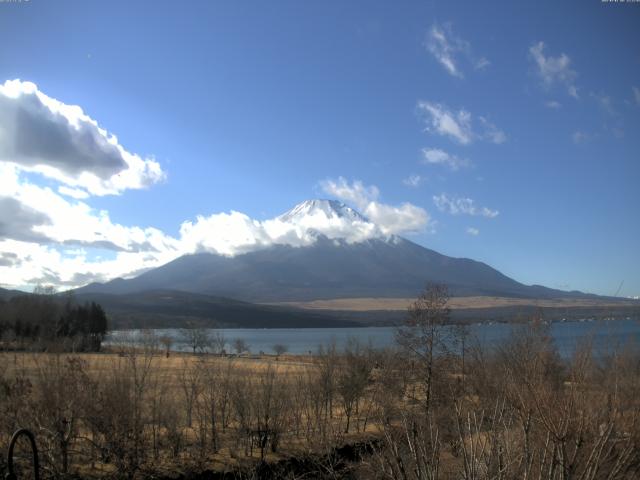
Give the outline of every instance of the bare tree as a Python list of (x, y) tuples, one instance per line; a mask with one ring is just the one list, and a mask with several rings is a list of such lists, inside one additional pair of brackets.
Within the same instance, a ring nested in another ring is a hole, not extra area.
[(282, 355), (288, 351), (288, 347), (286, 345), (282, 344), (273, 344), (272, 348), (276, 355), (278, 357)]
[(184, 342), (185, 343), (190, 346), (194, 354), (198, 352), (203, 353), (211, 346), (212, 342), (209, 333), (206, 328), (196, 327), (191, 328), (185, 328), (180, 331)]
[(171, 349), (172, 346), (174, 341), (172, 337), (169, 335), (164, 335), (159, 338), (160, 343), (164, 346), (165, 352), (166, 358), (169, 358)]
[(447, 286), (436, 284), (429, 284), (416, 300), (408, 307), (408, 317), (404, 326), (397, 331), (397, 341), (403, 347), (415, 358), (416, 364), (422, 378), (425, 412), (429, 413), (432, 401), (434, 377), (434, 362), (436, 354), (446, 352), (445, 333), (443, 327), (449, 320), (450, 311), (448, 307), (449, 296)]
[(195, 368), (189, 358), (184, 358), (182, 368), (179, 375), (179, 384), (183, 394), (186, 417), (186, 423), (188, 427), (192, 427), (193, 410), (194, 404), (201, 390), (201, 378), (202, 370), (198, 368)]
[(210, 337), (211, 345), (214, 354), (222, 355), (225, 353), (226, 339), (223, 333), (219, 331), (215, 331)]
[(364, 394), (369, 380), (372, 366), (368, 357), (362, 350), (358, 342), (354, 339), (350, 339), (345, 351), (344, 360), (338, 371), (337, 390), (340, 396), (346, 419), (345, 433), (349, 433), (350, 424), (353, 413), (358, 411), (360, 400)]
[(152, 355), (158, 351), (159, 347), (160, 340), (154, 330), (148, 329), (143, 329), (140, 333), (139, 341), (138, 342), (142, 347), (145, 352), (148, 352)]
[(249, 352), (249, 346), (247, 342), (244, 339), (240, 338), (236, 338), (233, 343), (233, 347), (237, 354), (239, 355), (245, 352)]
[(84, 365), (79, 358), (64, 358), (59, 354), (41, 358), (36, 356), (34, 359), (37, 367), (33, 395), (33, 409), (35, 424), (46, 448), (41, 449), (45, 454), (51, 469), (64, 475), (69, 472), (70, 458), (73, 443), (79, 434), (79, 423), (81, 415), (81, 383)]

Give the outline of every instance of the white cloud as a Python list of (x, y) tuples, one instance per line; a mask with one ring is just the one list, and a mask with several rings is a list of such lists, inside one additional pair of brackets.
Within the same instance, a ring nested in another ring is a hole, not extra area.
[(422, 152), (423, 158), (421, 162), (425, 164), (434, 164), (446, 166), (455, 172), (461, 168), (469, 167), (471, 163), (469, 160), (458, 157), (440, 149), (434, 148), (429, 149), (423, 147)]
[(433, 25), (428, 34), (427, 49), (445, 69), (451, 75), (462, 78), (462, 74), (457, 67), (455, 58), (456, 54), (468, 49), (468, 45), (452, 35), (450, 31), (447, 32), (437, 25)]
[(79, 200), (86, 199), (90, 196), (85, 190), (76, 188), (71, 188), (63, 185), (58, 187), (58, 192), (63, 195)]
[(117, 277), (128, 277), (163, 264), (176, 257), (172, 254), (145, 254), (138, 252), (118, 252), (112, 259), (100, 259), (90, 258), (86, 251), (80, 250), (72, 254), (68, 252), (62, 252), (53, 246), (34, 243), (5, 239), (0, 241), (0, 258), (7, 252), (15, 256), (12, 262), (0, 262), (0, 285), (7, 287), (23, 287), (39, 283), (52, 284), (59, 288), (71, 288), (98, 281), (104, 281)]
[[(297, 247), (314, 244), (320, 235), (352, 243), (374, 238), (387, 238), (391, 235), (422, 230), (430, 226), (430, 217), (425, 210), (409, 203), (393, 206), (378, 202), (379, 192), (375, 186), (366, 186), (358, 181), (349, 183), (343, 178), (321, 182), (324, 190), (361, 208), (366, 217), (362, 216), (347, 206), (326, 200), (310, 202), (317, 207), (291, 212), (268, 220), (256, 220), (241, 212), (217, 213), (181, 223), (178, 237), (169, 236), (156, 228), (120, 225), (112, 221), (107, 211), (97, 211), (84, 202), (61, 194), (49, 188), (35, 185), (20, 177), (19, 168), (11, 164), (0, 164), (0, 192), (8, 194), (0, 197), (0, 286), (24, 286), (39, 283), (53, 284), (60, 288), (75, 287), (95, 281), (103, 281), (117, 277), (129, 277), (166, 263), (184, 254), (202, 252), (233, 256), (279, 244)], [(87, 249), (105, 252), (103, 259), (87, 253)]]
[(557, 101), (549, 101), (545, 102), (545, 104), (546, 107), (552, 109), (558, 109), (562, 107), (561, 103), (560, 103)]
[(359, 180), (349, 184), (346, 179), (341, 177), (336, 180), (324, 180), (320, 185), (324, 192), (343, 201), (354, 204), (358, 209), (386, 235), (420, 231), (430, 226), (430, 216), (426, 210), (409, 203), (404, 203), (398, 206), (392, 206), (378, 201), (379, 191), (376, 186), (366, 187)]
[(448, 137), (463, 145), (469, 144), (476, 139), (486, 140), (498, 144), (506, 142), (506, 134), (483, 116), (478, 117), (481, 128), (479, 132), (474, 131), (472, 117), (471, 113), (463, 109), (458, 110), (457, 112), (450, 110), (447, 106), (442, 104), (424, 101), (420, 101), (417, 106), (420, 113), (424, 114), (426, 126), (428, 132)]
[(633, 86), (632, 89), (634, 99), (637, 105), (640, 106), (640, 88)]
[[(94, 281), (103, 281), (120, 276), (129, 277), (166, 263), (184, 254), (203, 251), (232, 256), (278, 244), (300, 246), (313, 244), (321, 236), (353, 242), (426, 229), (430, 224), (430, 217), (424, 209), (408, 203), (395, 206), (378, 202), (379, 190), (358, 181), (349, 183), (343, 178), (321, 182), (324, 190), (362, 210), (367, 219), (343, 204), (336, 207), (342, 214), (336, 214), (334, 204), (312, 203), (318, 208), (261, 221), (235, 211), (202, 216), (182, 223), (176, 238), (152, 227), (128, 226), (114, 222), (107, 211), (97, 210), (87, 202), (94, 195), (120, 194), (129, 189), (145, 187), (163, 179), (165, 174), (155, 160), (142, 158), (125, 150), (115, 137), (104, 130), (79, 107), (67, 105), (45, 95), (34, 84), (16, 80), (0, 85), (0, 285), (25, 287), (40, 282), (63, 287), (76, 287)], [(45, 186), (37, 183), (35, 172), (49, 180)]]
[(336, 180), (329, 179), (319, 183), (325, 193), (356, 206), (364, 216), (343, 204), (337, 204), (327, 200), (316, 200), (299, 205), (292, 210), (276, 218), (260, 221), (240, 212), (218, 213), (207, 216), (198, 216), (195, 221), (184, 222), (180, 228), (179, 249), (185, 253), (204, 251), (232, 256), (257, 250), (277, 244), (291, 245), (296, 247), (310, 245), (316, 242), (319, 234), (331, 239), (341, 239), (351, 243), (397, 234), (422, 230), (428, 226), (430, 218), (425, 209), (406, 203), (396, 207), (378, 202), (379, 190), (374, 186), (366, 186), (360, 181), (349, 182), (341, 177)]
[(99, 126), (97, 122), (85, 114), (79, 106), (65, 104), (42, 93), (34, 83), (12, 80), (0, 85), (0, 162), (11, 163), (24, 171), (36, 172), (55, 180), (71, 188), (93, 195), (118, 194), (127, 189), (140, 189), (163, 180), (165, 175), (158, 162), (151, 158), (144, 159), (124, 149), (118, 142), (117, 138)]
[(571, 61), (568, 55), (564, 53), (557, 57), (547, 56), (544, 55), (545, 43), (541, 41), (529, 47), (529, 54), (536, 67), (536, 71), (546, 89), (557, 83), (564, 85), (569, 95), (578, 99), (578, 91), (575, 85), (575, 81), (577, 74), (571, 67)]
[[(114, 136), (102, 128), (78, 106), (68, 105), (46, 95), (33, 83), (14, 80), (0, 84), (0, 285), (23, 286), (39, 282), (70, 286), (127, 275), (168, 262), (180, 253), (179, 242), (156, 229), (122, 225), (112, 222), (107, 211), (97, 211), (83, 201), (94, 195), (120, 194), (126, 190), (143, 188), (162, 180), (165, 174), (154, 159), (145, 159), (124, 149)], [(34, 184), (34, 173), (45, 176), (52, 187)], [(107, 260), (86, 253), (84, 247), (107, 252)]]
[[(87, 204), (78, 200), (65, 198), (50, 188), (34, 184), (23, 178), (18, 167), (12, 163), (0, 163), (0, 231), (0, 285), (21, 286), (40, 282), (55, 284), (59, 286), (78, 286), (91, 281), (99, 281), (123, 275), (129, 275), (144, 269), (158, 266), (171, 260), (179, 253), (179, 242), (156, 229), (125, 226), (112, 222), (107, 212), (94, 210)], [(76, 252), (84, 252), (84, 246), (111, 253), (109, 261), (91, 258), (85, 253), (69, 256), (66, 246), (82, 247)], [(5, 207), (11, 211), (4, 212)]]
[(345, 202), (355, 205), (359, 210), (364, 211), (371, 201), (375, 201), (379, 196), (379, 189), (375, 186), (366, 187), (362, 182), (357, 180), (350, 185), (344, 177), (339, 177), (338, 180), (332, 180), (330, 179), (320, 182), (320, 187), (324, 192)]
[(316, 242), (319, 234), (331, 239), (341, 239), (350, 244), (381, 236), (386, 233), (377, 225), (358, 216), (346, 217), (335, 216), (331, 211), (316, 210), (294, 214), (288, 213), (282, 216), (262, 221), (256, 220), (240, 212), (221, 213), (213, 214), (207, 217), (198, 216), (195, 222), (187, 221), (182, 224), (180, 230), (180, 246), (185, 253), (202, 252), (210, 252), (229, 256), (233, 256), (265, 248), (274, 245), (287, 245), (298, 247), (311, 245)]
[(480, 232), (479, 229), (473, 227), (469, 227), (466, 229), (466, 233), (472, 236), (478, 236)]
[(477, 207), (471, 198), (451, 197), (443, 193), (443, 194), (437, 196), (433, 196), (434, 203), (439, 210), (454, 215), (462, 215), (481, 216), (489, 218), (494, 218), (498, 216), (500, 212), (484, 207)]
[(427, 35), (426, 48), (433, 56), (445, 69), (451, 75), (460, 78), (464, 78), (460, 66), (463, 60), (469, 63), (476, 69), (483, 69), (490, 65), (490, 62), (484, 57), (477, 59), (471, 54), (471, 47), (469, 43), (454, 34), (450, 24), (446, 24), (442, 25), (434, 24), (430, 29)]
[(415, 174), (411, 174), (410, 176), (404, 179), (403, 180), (403, 184), (409, 187), (415, 188), (419, 186), (422, 183), (423, 179), (420, 175)]
[(419, 110), (428, 115), (426, 120), (427, 124), (427, 131), (429, 131), (443, 136), (447, 136), (462, 144), (468, 144), (472, 142), (474, 135), (471, 125), (471, 114), (467, 111), (462, 109), (457, 112), (452, 112), (445, 105), (429, 102), (419, 102), (418, 105)]
[[(113, 223), (106, 211), (96, 211), (84, 202), (67, 200), (49, 188), (36, 185), (20, 178), (17, 167), (7, 164), (0, 167), (3, 178), (3, 192), (24, 208), (42, 215), (49, 221), (33, 226), (32, 231), (48, 242), (53, 243), (92, 246), (124, 251), (164, 250), (166, 238), (159, 230), (151, 228), (127, 227)], [(12, 238), (8, 235), (2, 236), (6, 238)]]
[(423, 208), (407, 203), (403, 203), (398, 206), (393, 206), (377, 202), (371, 202), (366, 208), (365, 213), (375, 224), (379, 226), (383, 233), (387, 235), (417, 232), (424, 230), (429, 226), (430, 220), (430, 216)]

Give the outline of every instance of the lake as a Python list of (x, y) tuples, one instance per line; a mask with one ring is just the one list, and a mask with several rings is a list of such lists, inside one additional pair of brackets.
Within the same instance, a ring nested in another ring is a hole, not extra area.
[[(338, 348), (342, 350), (350, 338), (355, 338), (362, 344), (369, 344), (376, 348), (394, 346), (396, 327), (363, 327), (361, 328), (300, 328), (278, 329), (211, 329), (210, 332), (222, 334), (227, 342), (227, 352), (231, 351), (231, 343), (236, 339), (243, 339), (249, 346), (252, 353), (273, 353), (273, 345), (278, 344), (285, 345), (291, 354), (307, 354), (317, 351), (319, 345), (327, 345), (335, 341)], [(596, 352), (603, 352), (622, 347), (631, 342), (640, 342), (640, 321), (629, 318), (624, 319), (608, 320), (553, 322), (550, 327), (551, 334), (561, 355), (565, 357), (570, 357), (578, 343), (585, 339), (592, 339)], [(486, 346), (496, 345), (507, 338), (518, 325), (501, 323), (472, 325), (468, 327), (469, 342), (476, 340)], [(105, 344), (115, 344), (123, 342), (139, 344), (143, 337), (142, 331), (138, 330), (112, 331), (107, 337)], [(174, 339), (173, 350), (184, 351), (189, 350), (180, 329), (157, 329), (152, 331), (158, 336), (169, 336)]]

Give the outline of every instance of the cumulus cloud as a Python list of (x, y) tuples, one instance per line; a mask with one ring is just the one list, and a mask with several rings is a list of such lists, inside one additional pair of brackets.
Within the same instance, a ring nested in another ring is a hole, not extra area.
[(0, 267), (12, 267), (20, 263), (20, 261), (17, 254), (13, 252), (0, 252)]
[[(157, 162), (126, 151), (112, 134), (103, 129), (79, 107), (67, 105), (45, 95), (34, 84), (16, 80), (0, 85), (0, 285), (24, 287), (38, 283), (50, 283), (60, 287), (76, 287), (90, 282), (133, 276), (166, 263), (182, 255), (202, 251), (232, 256), (276, 245), (304, 246), (313, 244), (321, 236), (348, 242), (356, 242), (424, 229), (431, 221), (426, 211), (408, 203), (395, 206), (380, 203), (378, 187), (341, 179), (322, 182), (324, 190), (361, 210), (364, 215), (339, 202), (329, 200), (305, 202), (286, 214), (268, 220), (257, 220), (235, 211), (202, 215), (182, 223), (177, 236), (168, 235), (156, 228), (123, 225), (113, 221), (107, 211), (95, 209), (88, 202), (92, 196), (122, 193), (128, 189), (141, 188), (163, 179), (164, 173)], [(34, 183), (42, 179), (35, 172), (48, 178), (46, 184)]]
[(58, 192), (63, 195), (73, 198), (78, 199), (86, 199), (90, 196), (85, 190), (72, 188), (63, 185), (58, 187)]
[(443, 150), (435, 148), (422, 148), (422, 157), (421, 163), (426, 164), (431, 164), (447, 166), (449, 168), (454, 171), (471, 166), (471, 163), (468, 159), (460, 158)]
[[(130, 275), (169, 261), (179, 254), (179, 241), (156, 229), (122, 225), (112, 221), (107, 211), (98, 211), (83, 201), (94, 195), (120, 194), (128, 189), (140, 189), (162, 180), (165, 175), (156, 160), (141, 157), (124, 149), (115, 136), (103, 129), (78, 106), (66, 104), (46, 95), (34, 83), (12, 80), (0, 85), (0, 285), (22, 286), (45, 281), (61, 286), (74, 286), (94, 280), (106, 280), (115, 276)], [(76, 248), (76, 254), (71, 254), (66, 246), (84, 247), (108, 252), (108, 259), (91, 256), (82, 248)], [(48, 186), (37, 184), (33, 172), (46, 177)]]
[(499, 215), (499, 211), (490, 209), (486, 207), (480, 207), (476, 206), (474, 200), (470, 198), (456, 197), (450, 197), (444, 193), (437, 196), (433, 196), (434, 203), (439, 210), (454, 215), (460, 215), (481, 216), (489, 218), (494, 218)]
[[(66, 198), (50, 188), (36, 185), (21, 177), (20, 170), (16, 165), (0, 162), (0, 190), (5, 196), (0, 197), (0, 253), (2, 257), (0, 264), (0, 284), (18, 286), (42, 282), (54, 283), (59, 286), (80, 286), (79, 279), (89, 278), (93, 281), (105, 280), (117, 276), (128, 275), (169, 262), (180, 253), (179, 242), (156, 229), (126, 226), (113, 222), (106, 211), (97, 211), (83, 202)], [(109, 260), (90, 258), (81, 247), (78, 251), (83, 255), (70, 255), (66, 246), (85, 247), (110, 252)]]
[[(126, 226), (113, 222), (106, 211), (95, 210), (82, 201), (63, 195), (49, 188), (35, 185), (20, 177), (19, 169), (13, 165), (0, 165), (0, 189), (10, 195), (0, 199), (0, 286), (23, 286), (38, 283), (50, 283), (62, 288), (79, 286), (94, 281), (104, 281), (117, 277), (130, 277), (166, 263), (184, 254), (204, 252), (233, 256), (277, 245), (304, 246), (314, 244), (320, 236), (352, 243), (374, 238), (387, 238), (394, 234), (421, 230), (429, 226), (429, 215), (423, 209), (407, 203), (397, 206), (388, 205), (378, 201), (378, 188), (357, 181), (350, 183), (341, 178), (323, 182), (324, 190), (362, 209), (364, 215), (338, 201), (320, 200), (304, 202), (289, 212), (271, 219), (256, 220), (243, 213), (234, 211), (202, 216), (182, 223), (177, 238), (150, 227)], [(95, 255), (95, 251), (103, 252), (101, 257)]]
[(17, 200), (13, 198), (5, 196), (0, 196), (0, 238), (11, 238), (19, 240), (38, 241), (46, 238), (40, 233), (33, 231), (35, 227), (46, 225), (51, 223), (49, 217), (43, 213), (21, 203)]
[(143, 159), (138, 155), (129, 152), (118, 143), (117, 137), (103, 129), (78, 106), (65, 104), (42, 93), (34, 83), (11, 79), (0, 86), (0, 162), (13, 163), (23, 170), (37, 172), (73, 188), (77, 195), (99, 195), (118, 194), (127, 189), (140, 189), (163, 180), (165, 175), (158, 162), (150, 158)]
[(544, 52), (545, 46), (544, 42), (540, 41), (529, 48), (529, 55), (535, 64), (536, 72), (541, 80), (546, 89), (556, 84), (564, 85), (569, 95), (578, 99), (578, 91), (575, 85), (575, 81), (577, 74), (571, 67), (571, 61), (568, 55), (563, 53), (556, 57), (549, 56), (545, 56)]
[[(41, 283), (54, 285), (59, 288), (77, 287), (92, 282), (100, 282), (119, 277), (130, 277), (163, 264), (175, 258), (175, 254), (169, 252), (150, 254), (135, 252), (117, 252), (112, 258), (94, 258), (83, 250), (70, 254), (53, 245), (45, 245), (38, 243), (5, 239), (0, 241), (0, 271), (0, 285), (7, 287), (22, 287)], [(11, 256), (7, 257), (8, 252)]]
[(387, 235), (417, 232), (425, 229), (429, 225), (430, 215), (422, 208), (409, 203), (404, 203), (399, 206), (393, 206), (377, 202), (371, 202), (366, 209), (366, 215), (370, 218), (379, 226), (383, 233)]
[(435, 24), (429, 30), (425, 45), (428, 51), (445, 69), (451, 75), (460, 78), (464, 77), (460, 67), (463, 60), (470, 64), (476, 69), (482, 69), (487, 67), (490, 63), (486, 58), (482, 57), (477, 59), (472, 55), (470, 43), (466, 41), (454, 34), (450, 24), (441, 25)]
[[(188, 221), (183, 223), (180, 229), (180, 246), (185, 253), (200, 252), (208, 252), (231, 256), (242, 254), (276, 245), (287, 245), (297, 247), (307, 246), (315, 243), (320, 235), (333, 240), (340, 239), (352, 244), (383, 235), (383, 231), (379, 226), (359, 215), (339, 215), (334, 207), (328, 206), (328, 200), (315, 200), (298, 205), (295, 209), (275, 218), (261, 221), (253, 219), (240, 212), (218, 213), (207, 216), (198, 216), (194, 222)], [(347, 211), (348, 207), (341, 205), (340, 210)]]
[(343, 201), (354, 205), (363, 212), (369, 203), (379, 197), (379, 189), (375, 186), (365, 186), (362, 182), (357, 180), (350, 185), (344, 177), (339, 177), (337, 181), (329, 179), (320, 182), (320, 186), (323, 191)]
[(473, 122), (471, 113), (463, 109), (456, 111), (449, 109), (446, 105), (427, 101), (420, 101), (418, 104), (418, 111), (423, 115), (426, 126), (426, 130), (431, 133), (447, 137), (461, 144), (466, 145), (471, 143), (477, 139), (485, 140), (498, 144), (506, 142), (506, 134), (483, 116), (478, 117), (480, 126), (479, 130), (475, 131), (473, 127)]
[[(5, 204), (9, 208), (22, 212), (19, 224), (23, 237), (13, 228), (0, 233), (0, 238), (25, 239), (24, 234), (42, 243), (74, 244), (134, 252), (149, 250), (161, 251), (171, 246), (172, 241), (156, 228), (126, 227), (112, 222), (107, 211), (96, 211), (84, 202), (66, 199), (49, 188), (39, 186), (21, 178), (19, 170), (16, 166), (10, 164), (0, 165), (0, 188), (11, 200), (11, 205)], [(27, 221), (31, 223), (27, 230)]]
[(324, 192), (343, 201), (351, 203), (357, 207), (363, 215), (376, 225), (384, 235), (421, 231), (428, 227), (430, 223), (430, 215), (424, 209), (408, 203), (404, 203), (398, 206), (394, 206), (378, 202), (379, 191), (375, 186), (365, 187), (361, 181), (355, 181), (350, 184), (342, 176), (335, 180), (324, 180), (320, 185)]

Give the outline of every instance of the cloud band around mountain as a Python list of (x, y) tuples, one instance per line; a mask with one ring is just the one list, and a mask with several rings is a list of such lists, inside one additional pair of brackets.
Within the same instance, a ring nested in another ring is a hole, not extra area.
[(362, 216), (345, 206), (329, 209), (315, 208), (300, 214), (257, 220), (243, 213), (234, 211), (202, 215), (182, 223), (177, 236), (171, 236), (156, 228), (122, 225), (112, 220), (108, 212), (94, 209), (89, 202), (93, 196), (123, 194), (127, 190), (147, 187), (165, 179), (165, 173), (154, 159), (141, 157), (126, 150), (113, 135), (102, 128), (78, 106), (65, 104), (41, 92), (35, 84), (14, 79), (0, 86), (0, 286), (23, 287), (37, 283), (49, 283), (61, 287), (73, 287), (94, 281), (103, 281), (120, 276), (129, 277), (166, 263), (184, 254), (206, 252), (232, 256), (276, 245), (303, 246), (312, 244), (321, 236), (337, 241), (354, 242), (425, 230), (431, 228), (431, 218), (424, 209), (409, 203), (394, 205), (381, 202), (379, 189), (356, 180), (350, 183), (343, 178), (325, 180), (319, 184), (324, 193), (352, 205), (362, 212)]

